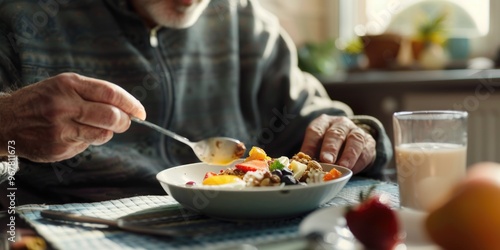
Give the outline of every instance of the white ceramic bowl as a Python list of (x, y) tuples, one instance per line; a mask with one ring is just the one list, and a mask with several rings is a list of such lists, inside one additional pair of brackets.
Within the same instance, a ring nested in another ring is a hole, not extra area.
[[(209, 171), (216, 172), (234, 166), (235, 162), (232, 166), (216, 166), (200, 163), (188, 164), (167, 169), (158, 173), (156, 177), (166, 192), (185, 207), (215, 218), (235, 220), (247, 220), (291, 217), (311, 211), (334, 198), (352, 176), (352, 171), (343, 167), (326, 164), (322, 164), (325, 171), (329, 171), (335, 166), (342, 174), (341, 178), (321, 183), (304, 185), (296, 185), (277, 187), (250, 187), (239, 190), (233, 189), (224, 189), (213, 187), (201, 186), (204, 175)], [(185, 186), (188, 181), (193, 181), (198, 185), (192, 186)]]

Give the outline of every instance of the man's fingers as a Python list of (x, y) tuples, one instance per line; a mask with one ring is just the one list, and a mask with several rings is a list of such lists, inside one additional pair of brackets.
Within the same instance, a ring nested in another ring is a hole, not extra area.
[(119, 86), (106, 81), (87, 77), (75, 74), (67, 74), (63, 77), (67, 77), (69, 82), (74, 82), (73, 86), (75, 90), (84, 100), (109, 104), (119, 108), (129, 115), (144, 119), (146, 118), (146, 113), (144, 108), (140, 102), (129, 93)]
[(307, 128), (305, 134), (304, 140), (300, 151), (313, 157), (315, 157), (320, 150), (324, 135), (325, 135), (326, 131), (330, 125), (328, 117), (323, 115), (314, 120)]
[(337, 160), (340, 154), (346, 139), (351, 129), (344, 123), (334, 123), (327, 129), (321, 148), (320, 160), (324, 162), (331, 163), (335, 163)]
[(109, 141), (113, 136), (113, 132), (109, 130), (97, 128), (95, 127), (77, 123), (74, 124), (69, 131), (64, 131), (64, 139), (69, 143), (73, 142), (76, 143), (83, 143), (91, 145), (101, 145)]
[(356, 163), (357, 163), (358, 159), (364, 150), (366, 145), (364, 132), (359, 128), (354, 128), (348, 133), (345, 143), (345, 147), (340, 157), (337, 162), (338, 165), (344, 166), (348, 168), (353, 168)]
[(91, 126), (102, 129), (110, 130), (117, 133), (121, 133), (125, 131), (129, 128), (131, 122), (129, 115), (124, 112), (118, 108), (111, 105), (94, 102), (85, 102), (85, 105), (81, 105), (78, 115), (73, 119), (77, 123)]
[(358, 173), (371, 164), (372, 164), (376, 156), (376, 143), (373, 137), (362, 129), (357, 126), (347, 117), (335, 117), (326, 115), (322, 115), (311, 122), (306, 131), (304, 141), (300, 150), (314, 158), (319, 155), (319, 161), (323, 162), (337, 164), (352, 169), (354, 173)]
[(367, 166), (371, 165), (375, 159), (376, 158), (375, 141), (373, 140), (369, 140), (363, 150), (357, 161), (352, 168), (353, 173), (357, 173), (361, 171)]
[[(134, 116), (144, 120), (146, 116), (144, 108), (141, 103), (121, 87), (106, 81), (86, 77), (73, 73), (63, 73), (20, 89), (13, 93), (8, 99), (8, 104), (15, 114), (8, 124), (3, 124), (10, 133), (15, 135), (24, 150), (20, 150), (19, 155), (34, 161), (54, 161), (63, 160), (81, 152), (90, 145), (100, 145), (110, 140), (114, 133), (120, 133), (126, 131), (130, 125), (130, 116)], [(44, 141), (42, 146), (37, 144), (40, 140)]]
[(376, 144), (375, 140), (371, 136), (361, 129), (357, 128), (358, 129), (353, 130), (352, 136), (349, 137), (346, 143), (346, 147), (349, 150), (345, 150), (342, 155), (338, 162), (339, 165), (345, 166), (351, 169), (355, 174), (361, 171), (366, 167), (372, 164), (376, 157)]

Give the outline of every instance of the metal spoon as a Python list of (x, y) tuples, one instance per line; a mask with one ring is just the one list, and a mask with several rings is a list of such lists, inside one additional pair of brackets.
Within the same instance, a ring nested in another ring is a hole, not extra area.
[(186, 138), (152, 123), (135, 117), (131, 117), (132, 121), (149, 127), (161, 133), (179, 141), (191, 147), (194, 152), (200, 161), (212, 165), (227, 165), (236, 160), (241, 158), (244, 155), (246, 148), (244, 144), (238, 140), (226, 137), (214, 137), (195, 142), (190, 141)]

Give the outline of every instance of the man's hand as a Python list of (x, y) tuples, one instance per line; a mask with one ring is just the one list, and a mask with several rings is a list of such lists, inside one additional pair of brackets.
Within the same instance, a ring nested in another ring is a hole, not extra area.
[(306, 131), (304, 141), (302, 145), (301, 151), (312, 156), (319, 156), (319, 161), (327, 163), (332, 163), (352, 169), (354, 173), (358, 173), (373, 162), (376, 156), (376, 143), (373, 137), (362, 129), (357, 126), (347, 117), (322, 115), (310, 123)]
[(3, 153), (7, 141), (15, 141), (17, 155), (38, 162), (53, 162), (70, 158), (83, 151), (90, 145), (100, 145), (110, 140), (114, 133), (120, 133), (126, 131), (130, 125), (130, 116), (135, 116), (144, 120), (146, 115), (144, 108), (139, 101), (123, 89), (118, 86), (108, 82), (71, 73), (64, 73), (18, 90), (9, 96), (0, 98), (1, 107), (0, 112), (1, 125), (0, 130), (0, 141), (5, 144), (0, 146), (0, 155)]

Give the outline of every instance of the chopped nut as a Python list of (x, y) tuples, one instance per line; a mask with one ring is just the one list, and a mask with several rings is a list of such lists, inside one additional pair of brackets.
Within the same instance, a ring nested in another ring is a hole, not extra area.
[(312, 160), (312, 158), (308, 155), (302, 152), (300, 152), (296, 154), (292, 157), (292, 159), (297, 161), (299, 162), (307, 165), (310, 160)]
[(322, 166), (316, 161), (314, 160), (310, 160), (307, 165), (307, 170), (313, 170), (311, 169), (318, 170), (322, 170)]
[(265, 178), (260, 182), (260, 186), (269, 186), (270, 184), (270, 178)]

